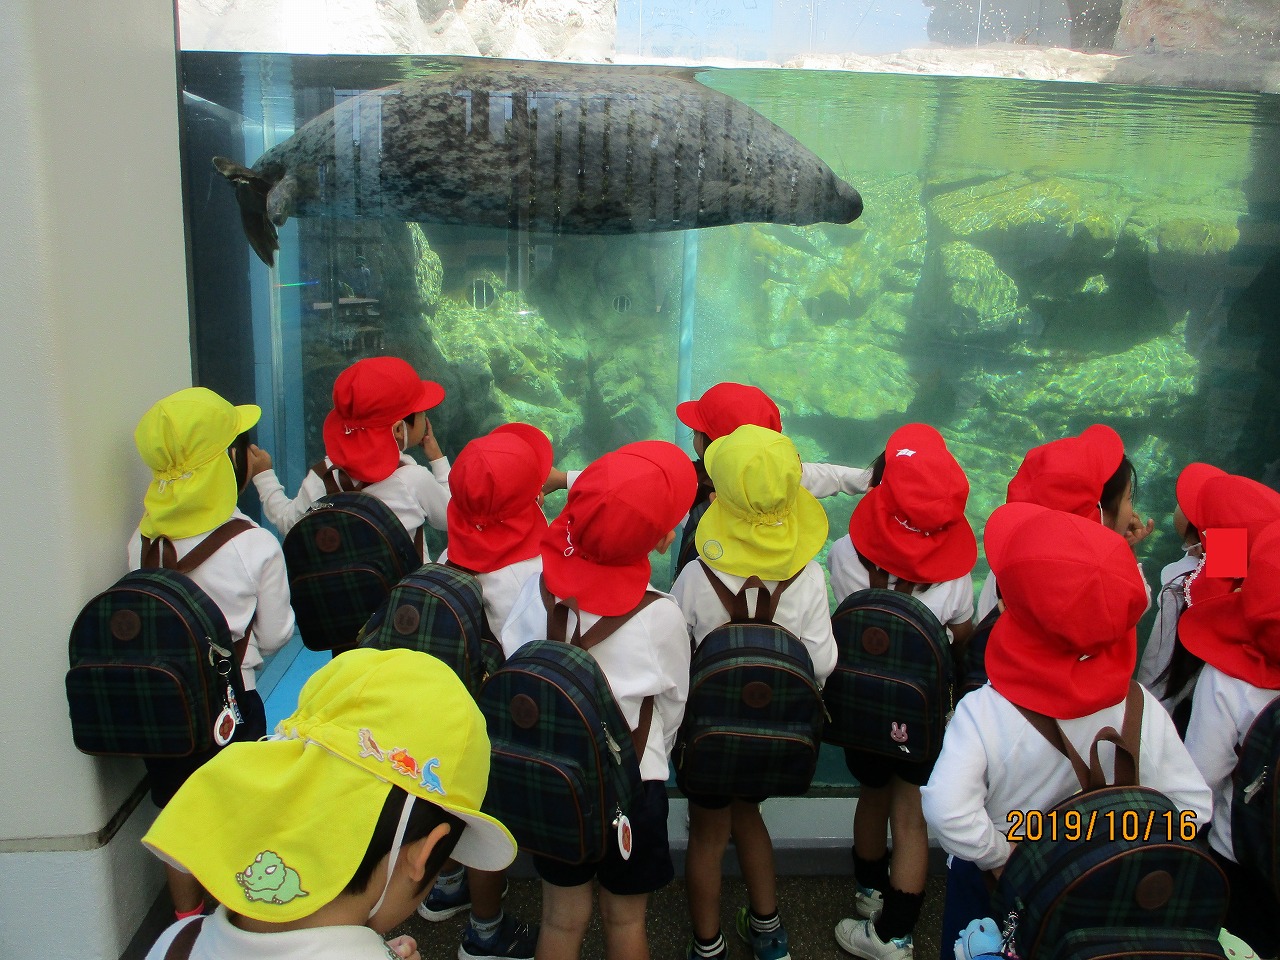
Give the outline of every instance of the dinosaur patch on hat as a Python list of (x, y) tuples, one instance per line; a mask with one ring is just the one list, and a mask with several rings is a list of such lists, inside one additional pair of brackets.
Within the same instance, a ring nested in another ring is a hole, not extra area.
[(246, 900), (283, 904), (310, 894), (301, 887), (300, 876), (297, 871), (287, 866), (276, 852), (267, 850), (259, 853), (253, 862), (242, 872), (236, 874), (236, 881), (243, 887)]

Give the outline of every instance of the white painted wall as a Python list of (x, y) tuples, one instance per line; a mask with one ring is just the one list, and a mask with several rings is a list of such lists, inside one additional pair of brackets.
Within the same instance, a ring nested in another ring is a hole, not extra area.
[(0, 913), (0, 958), (117, 958), (160, 883), (158, 870), (137, 850), (140, 815), (105, 849), (96, 838), (142, 777), (141, 765), (130, 761), (109, 762), (82, 756), (72, 746), (63, 685), (68, 630), (81, 604), (124, 572), (124, 541), (137, 521), (146, 478), (131, 441), (140, 414), (159, 397), (191, 383), (179, 158), (173, 9), (170, 0), (118, 0), (107, 7), (81, 0), (54, 5), (32, 0), (5, 0), (0, 8), (0, 216), (0, 430), (5, 453), (0, 470), (0, 663)]

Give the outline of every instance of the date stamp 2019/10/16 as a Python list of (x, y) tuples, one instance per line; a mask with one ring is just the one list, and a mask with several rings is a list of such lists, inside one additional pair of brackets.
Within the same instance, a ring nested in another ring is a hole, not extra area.
[(1048, 840), (1083, 841), (1191, 841), (1197, 836), (1196, 813), (1192, 811), (1139, 811), (1135, 810), (1092, 812), (1086, 815), (1077, 810), (1015, 810), (1008, 812), (1009, 829), (1006, 838), (1011, 842)]

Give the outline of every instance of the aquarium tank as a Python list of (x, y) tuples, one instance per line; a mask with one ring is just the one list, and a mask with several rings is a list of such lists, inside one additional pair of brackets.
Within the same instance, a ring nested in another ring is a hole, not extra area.
[[(447, 455), (504, 421), (528, 421), (551, 436), (558, 466), (573, 470), (623, 443), (656, 437), (692, 448), (675, 406), (722, 379), (757, 384), (775, 399), (803, 460), (865, 466), (904, 422), (923, 421), (939, 428), (969, 478), (968, 518), (978, 535), (1027, 449), (1101, 421), (1117, 429), (1137, 470), (1136, 508), (1158, 526), (1138, 550), (1150, 582), (1181, 550), (1170, 521), (1177, 472), (1199, 459), (1276, 485), (1280, 476), (1280, 98), (1273, 94), (1116, 84), (770, 67), (647, 66), (712, 89), (785, 131), (861, 195), (865, 210), (853, 222), (735, 222), (686, 230), (674, 222), (633, 233), (601, 234), (540, 223), (432, 222), (389, 217), (360, 203), (360, 178), (372, 175), (381, 128), (360, 119), (339, 129), (336, 156), (351, 195), (333, 189), (282, 225), (269, 268), (247, 239), (235, 189), (213, 166), (215, 155), (248, 167), (325, 111), (395, 84), (475, 69), (474, 57), (253, 53), (185, 50), (181, 55), (184, 158), (196, 381), (265, 409), (257, 434), (290, 493), (324, 452), (320, 432), (337, 372), (361, 357), (398, 354), (448, 391), (430, 419)], [(566, 67), (530, 61), (513, 65), (546, 81), (534, 96), (494, 90), (466, 102), (466, 122), (500, 139), (511, 136), (540, 96), (543, 116), (564, 92)], [(447, 177), (471, 163), (464, 137), (423, 155), (424, 175)], [(853, 498), (824, 499), (832, 540), (847, 533)], [(554, 143), (566, 182), (602, 160), (572, 153), (558, 138)], [(695, 124), (681, 129), (689, 161), (709, 133)], [(618, 64), (587, 67), (605, 82), (638, 69)], [(654, 583), (669, 586), (672, 558), (654, 556)], [(820, 781), (845, 783), (842, 765), (824, 762)], [(682, 189), (665, 181), (652, 184), (655, 198)], [(640, 28), (619, 13), (619, 37)]]

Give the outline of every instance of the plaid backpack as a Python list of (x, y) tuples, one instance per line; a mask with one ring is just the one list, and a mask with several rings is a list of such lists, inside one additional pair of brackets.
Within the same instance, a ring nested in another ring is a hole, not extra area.
[(481, 636), (486, 625), (481, 588), (476, 576), (451, 566), (429, 562), (400, 580), (361, 630), (358, 639), (359, 645), (379, 649), (407, 648), (426, 653), (447, 662), (475, 697), (478, 693), (487, 672)]
[[(1227, 907), (1226, 879), (1205, 849), (1195, 842), (1196, 824), (1186, 821), (1169, 799), (1157, 791), (1137, 785), (1143, 694), (1140, 685), (1131, 683), (1121, 733), (1106, 727), (1095, 738), (1088, 767), (1053, 719), (1017, 708), (1050, 743), (1070, 760), (1082, 791), (1048, 811), (1024, 811), (1022, 824), (1013, 824), (1020, 835), (992, 898), (997, 918), (1005, 917), (1005, 932), (1017, 954), (1025, 960), (1082, 960), (1105, 957), (1223, 957), (1217, 938)], [(1102, 740), (1115, 744), (1115, 784), (1107, 785), (1097, 754)]]
[(1276, 780), (1280, 775), (1280, 697), (1276, 697), (1257, 715), (1244, 739), (1233, 775), (1233, 793), (1230, 811), (1233, 849), (1238, 863), (1254, 870), (1264, 878), (1274, 893), (1280, 890), (1280, 794)]
[(677, 554), (676, 566), (673, 575), (673, 580), (678, 577), (680, 573), (687, 564), (697, 559), (696, 536), (697, 526), (710, 505), (710, 500), (705, 500), (700, 503), (696, 503), (689, 513), (684, 525), (679, 550)]
[(175, 758), (198, 754), (231, 741), (240, 718), (237, 697), (245, 692), (238, 664), (244, 649), (234, 651), (225, 617), (219, 607), (187, 574), (238, 534), (253, 527), (246, 519), (232, 519), (215, 530), (178, 562), (172, 545), (167, 539), (143, 540), (143, 569), (132, 571), (86, 604), (75, 621), (69, 638), (69, 670), (64, 678), (75, 747), (88, 754)]
[(630, 838), (626, 815), (642, 790), (638, 759), (647, 743), (654, 705), (652, 696), (643, 701), (638, 729), (631, 731), (596, 660), (588, 652), (660, 595), (648, 593), (630, 614), (602, 618), (582, 635), (576, 625), (572, 637), (567, 637), (567, 605), (557, 602), (541, 582), (543, 600), (548, 609), (548, 639), (526, 643), (484, 682), (478, 702), (486, 718), (492, 749), (489, 786), (482, 809), (506, 825), (523, 851), (571, 864), (598, 863), (615, 842), (629, 850)]
[(322, 461), (311, 469), (323, 478), (328, 493), (316, 501), (289, 531), (282, 542), (297, 627), (305, 645), (311, 650), (338, 652), (355, 647), (360, 629), (398, 581), (422, 564), (422, 528), (412, 540), (394, 512), (378, 498), (358, 491), (359, 486)]
[(943, 732), (952, 703), (952, 657), (945, 628), (923, 602), (905, 591), (913, 586), (900, 580), (892, 591), (878, 586), (858, 591), (845, 598), (834, 613), (832, 623), (838, 651), (838, 661), (822, 692), (828, 717), (822, 738), (829, 743), (874, 754), (925, 763), (935, 761), (940, 751)]
[[(771, 596), (758, 577), (749, 577), (737, 595), (700, 559), (710, 584), (730, 616), (729, 622), (708, 632), (692, 654), (689, 697), (674, 751), (677, 784), (684, 793), (741, 796), (792, 796), (804, 794), (813, 780), (821, 739), (823, 707), (810, 656), (800, 639), (773, 621), (781, 595), (799, 574), (779, 583)], [(755, 615), (749, 615), (746, 594), (751, 588), (759, 591)]]

